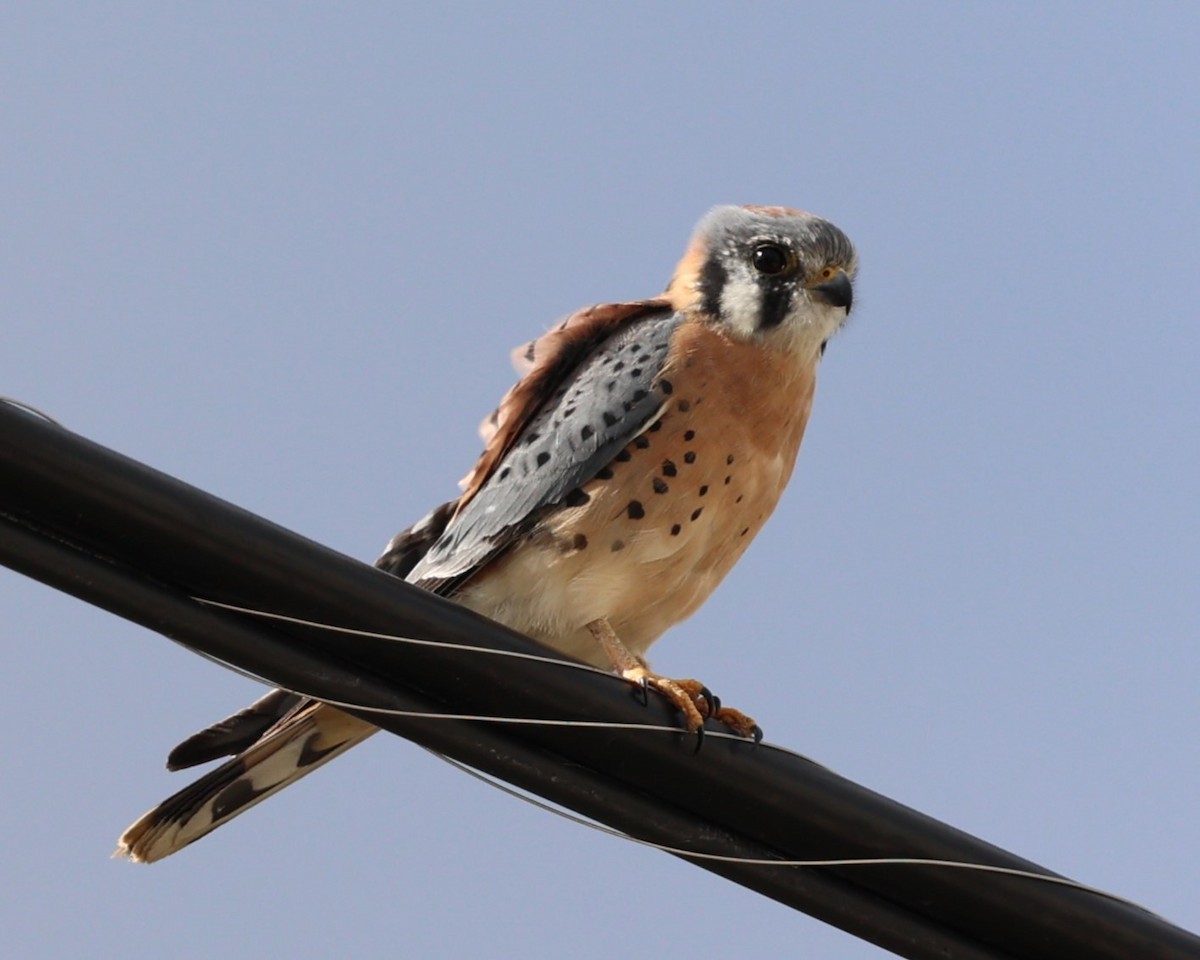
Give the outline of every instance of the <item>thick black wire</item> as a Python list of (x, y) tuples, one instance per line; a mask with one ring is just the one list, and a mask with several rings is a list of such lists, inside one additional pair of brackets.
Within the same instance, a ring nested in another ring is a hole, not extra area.
[[(346, 701), (413, 711), (672, 722), (661, 702), (639, 708), (621, 683), (608, 677), (541, 664), (341, 636), (331, 637), (301, 626), (253, 621), (196, 604), (192, 595), (349, 627), (541, 653), (524, 638), (10, 406), (0, 404), (0, 559), (12, 567), (277, 683)], [(684, 735), (526, 727), (507, 729), (471, 722), (363, 715), (379, 725), (635, 836), (674, 846), (754, 858), (921, 857), (1047, 871), (787, 754), (711, 737), (698, 758)], [(914, 866), (822, 869), (768, 868), (709, 862), (700, 865), (908, 957), (1200, 957), (1200, 939), (1136, 907), (1080, 891), (1016, 878)]]

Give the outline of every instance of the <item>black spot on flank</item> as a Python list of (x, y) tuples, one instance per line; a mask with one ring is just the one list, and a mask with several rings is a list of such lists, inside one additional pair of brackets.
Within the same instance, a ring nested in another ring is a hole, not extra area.
[(629, 462), (632, 458), (632, 454), (628, 449), (624, 449), (615, 455), (614, 460), (621, 462)]
[(614, 391), (616, 384), (616, 380), (611, 380), (613, 381), (608, 381), (605, 385), (607, 392), (610, 393)]
[(741, 531), (740, 536), (745, 537), (749, 531), (749, 528), (747, 527)]
[(689, 401), (680, 399), (682, 400), (678, 401), (677, 408), (680, 412), (687, 412), (691, 409), (691, 405)]
[(671, 395), (673, 391), (673, 385), (668, 379), (661, 379), (658, 384), (665, 395)]
[(597, 479), (604, 480), (612, 480), (614, 475), (612, 468), (606, 466), (599, 469), (595, 475)]
[(828, 340), (826, 340), (821, 343), (819, 350), (819, 354), (822, 358), (826, 350), (828, 344)]
[(590, 439), (594, 434), (594, 429), (589, 425), (585, 425), (580, 430), (581, 439), (585, 441)]
[(680, 524), (674, 524), (671, 528), (670, 533), (672, 536), (676, 536), (680, 534), (682, 528)]
[(614, 372), (616, 372), (624, 369), (625, 365), (624, 361), (619, 361), (613, 365)]
[(511, 472), (511, 467), (505, 467), (498, 473), (498, 480), (502, 481), (507, 479)]
[(631, 377), (636, 378), (640, 377), (643, 372), (641, 368), (635, 368), (630, 371)]
[(591, 498), (589, 494), (578, 488), (576, 488), (567, 493), (563, 500), (564, 504), (571, 507), (581, 506), (587, 504)]
[(726, 460), (726, 464), (731, 465), (735, 459), (733, 454), (728, 454)]
[(540, 434), (536, 431), (532, 431), (524, 438), (524, 443), (531, 444), (540, 438)]
[(701, 497), (705, 496), (709, 489), (708, 485), (701, 485), (698, 492)]
[(623, 541), (618, 539), (613, 541), (611, 545), (611, 552), (617, 552), (623, 549), (625, 545)]
[(632, 343), (630, 347), (630, 352), (635, 354), (640, 352), (642, 348), (640, 344), (636, 343)]
[(588, 541), (585, 535), (581, 534), (576, 534), (573, 539), (572, 544), (575, 550), (581, 550), (586, 549), (588, 545)]
[(649, 427), (647, 432), (658, 432), (662, 427), (662, 419), (656, 421)]
[(644, 507), (640, 501), (634, 500), (629, 502), (627, 509), (627, 513), (630, 519), (642, 519), (645, 515)]
[(701, 516), (703, 508), (698, 508), (692, 512), (691, 516), (691, 520), (694, 521), (698, 519)]
[(677, 475), (677, 466), (670, 460), (665, 460), (662, 465), (662, 475), (669, 477), (673, 477)]
[(645, 399), (648, 395), (647, 391), (643, 389), (637, 389), (632, 396), (633, 402), (638, 403)]
[(687, 451), (684, 455), (684, 459), (685, 463), (691, 464), (695, 462), (696, 456), (695, 451)]
[(551, 457), (550, 453), (543, 451), (538, 454), (536, 460), (537, 466), (541, 467), (550, 461)]
[(609, 411), (605, 411), (602, 416), (605, 425), (610, 427), (616, 425), (620, 419), (617, 415)]
[(731, 481), (731, 476), (727, 475), (724, 479), (724, 485), (729, 485)]
[(567, 407), (562, 410), (561, 416), (564, 418), (570, 417), (575, 411), (575, 407)]
[(736, 498), (735, 503), (740, 503), (743, 501), (744, 497), (743, 495), (740, 495)]
[(633, 441), (635, 447), (642, 450), (647, 449), (650, 445), (649, 437), (639, 436)]
[(666, 494), (669, 490), (668, 485), (660, 477), (654, 477), (652, 480), (652, 485), (653, 489), (656, 494)]
[(684, 438), (685, 442), (691, 442), (695, 437), (695, 430), (687, 430), (684, 434)]

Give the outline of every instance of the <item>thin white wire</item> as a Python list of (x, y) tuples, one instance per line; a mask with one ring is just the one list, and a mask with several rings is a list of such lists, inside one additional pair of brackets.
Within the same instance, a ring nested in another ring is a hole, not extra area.
[[(266, 619), (338, 633), (393, 642), (520, 659), (588, 672), (616, 680), (614, 673), (580, 662), (539, 655), (443, 641), (433, 641), (324, 623), (193, 596), (196, 603)], [(336, 707), (369, 711), (385, 715), (427, 719), (441, 719), (531, 725), (568, 726), (603, 729), (608, 728), (654, 731), (678, 734), (683, 732), (680, 727), (655, 724), (632, 724), (610, 721), (587, 721), (460, 714), (426, 713), (379, 707), (358, 703), (335, 701), (321, 697), (311, 697)], [(790, 749), (764, 741), (754, 745), (756, 749), (765, 749), (792, 756), (826, 769), (831, 769), (810, 758)], [(202, 654), (207, 658), (249, 678), (271, 685), (276, 684), (209, 654)], [(705, 730), (705, 738), (727, 739), (743, 743), (747, 740), (738, 734)], [(303, 696), (313, 696), (307, 692), (288, 689), (288, 692)]]
[(816, 868), (908, 865), (955, 869), (1004, 875), (1065, 886), (1112, 900), (1141, 910), (1153, 916), (1159, 916), (1138, 903), (1107, 891), (1066, 878), (1036, 873), (1019, 869), (985, 864), (924, 858), (893, 857), (796, 860), (761, 858), (749, 858), (707, 853), (675, 847), (636, 837), (567, 811), (511, 786), (465, 764), (424, 747), (431, 754), (464, 773), (499, 791), (567, 821), (626, 842), (685, 858), (750, 866)]
[(62, 426), (61, 422), (56, 419), (44, 411), (30, 404), (12, 397), (0, 396), (0, 403), (15, 407), (40, 418), (56, 426)]
[(487, 647), (421, 639), (359, 629), (312, 621), (287, 615), (254, 609), (198, 597), (191, 598), (202, 604), (230, 611), (302, 626), (312, 627), (331, 632), (416, 645), (441, 648), (538, 662), (610, 676), (610, 672), (579, 662), (548, 656), (496, 649)]
[[(1133, 907), (1153, 916), (1159, 916), (1136, 902), (1104, 890), (1071, 879), (994, 865), (923, 858), (892, 857), (795, 860), (738, 857), (687, 850), (636, 837), (565, 810), (496, 779), (470, 766), (427, 748), (423, 748), (449, 765), (499, 791), (567, 821), (626, 842), (686, 858), (751, 866), (820, 868), (886, 866), (922, 866), (997, 874), (1069, 887)], [(528, 660), (588, 671), (608, 677), (612, 674), (589, 665), (551, 657), (470, 645), (425, 640), (340, 626), (194, 597), (201, 604), (258, 617), (368, 638)], [(313, 697), (332, 706), (408, 718), (600, 729), (613, 728), (680, 734), (681, 728), (656, 724), (629, 724), (621, 722), (508, 717), (411, 711)], [(205, 655), (211, 660), (259, 682), (271, 683), (265, 679), (214, 656)], [(754, 748), (776, 750), (829, 769), (805, 756), (777, 745), (763, 742)], [(746, 741), (739, 735), (706, 731), (704, 736)], [(305, 691), (283, 688), (296, 695), (312, 697)]]

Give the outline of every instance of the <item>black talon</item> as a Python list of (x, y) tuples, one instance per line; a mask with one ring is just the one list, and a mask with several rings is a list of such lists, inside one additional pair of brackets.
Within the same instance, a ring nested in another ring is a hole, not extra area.
[(696, 733), (696, 744), (693, 752), (693, 756), (698, 755), (704, 742), (705, 734), (705, 728), (702, 722)]
[(644, 707), (648, 706), (649, 700), (648, 692), (649, 688), (649, 683), (647, 678), (644, 677), (634, 685), (634, 696), (640, 703)]
[(707, 716), (714, 717), (720, 709), (720, 700), (711, 691), (707, 686), (701, 685), (700, 695), (704, 698), (707, 708)]
[(756, 722), (752, 729), (750, 735), (753, 740), (753, 744), (755, 748), (761, 743), (764, 737), (764, 733), (761, 727)]

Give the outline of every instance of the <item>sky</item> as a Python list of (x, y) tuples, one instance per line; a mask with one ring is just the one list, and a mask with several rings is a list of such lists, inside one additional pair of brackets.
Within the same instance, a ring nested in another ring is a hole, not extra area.
[[(42, 408), (75, 431), (353, 556), (373, 560), (390, 536), (448, 497), (478, 452), (477, 424), (512, 381), (508, 351), (585, 304), (652, 296), (663, 287), (696, 221), (715, 203), (783, 204), (815, 211), (843, 227), (861, 253), (854, 316), (829, 347), (799, 467), (775, 516), (707, 606), (653, 648), (657, 669), (702, 679), (761, 723), (768, 736), (879, 792), (1062, 873), (1129, 898), (1192, 930), (1200, 929), (1200, 589), (1200, 335), (1197, 331), (1200, 131), (1196, 5), (874, 3), (632, 4), (10, 4), (0, 14), (0, 210), (0, 392)], [(799, 955), (846, 960), (884, 956), (882, 950), (667, 856), (571, 825), (478, 783), (394, 736), (373, 740), (168, 861), (147, 868), (107, 859), (120, 831), (187, 779), (162, 767), (176, 741), (258, 696), (261, 688), (140, 628), (0, 569), (0, 753), (0, 952), (8, 956), (357, 957)]]

